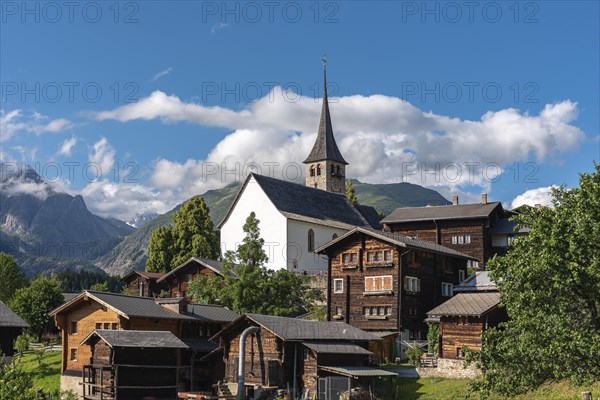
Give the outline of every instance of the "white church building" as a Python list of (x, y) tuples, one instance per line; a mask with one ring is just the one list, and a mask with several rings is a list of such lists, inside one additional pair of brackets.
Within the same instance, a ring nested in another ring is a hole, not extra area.
[(264, 249), (269, 259), (265, 266), (269, 269), (277, 270), (286, 268), (290, 271), (316, 273), (327, 270), (327, 257), (314, 254), (314, 250), (357, 226), (380, 229), (379, 216), (373, 207), (352, 204), (345, 196), (345, 168), (347, 164), (340, 152), (334, 138), (329, 110), (326, 85), (326, 73), (324, 69), (324, 92), (322, 109), (316, 142), (306, 160), (306, 186), (257, 174), (249, 174), (239, 191), (232, 205), (219, 225), (221, 238), (221, 251), (223, 256), (229, 250), (235, 251), (244, 238), (243, 225), (253, 211), (259, 221), (260, 235), (265, 240)]

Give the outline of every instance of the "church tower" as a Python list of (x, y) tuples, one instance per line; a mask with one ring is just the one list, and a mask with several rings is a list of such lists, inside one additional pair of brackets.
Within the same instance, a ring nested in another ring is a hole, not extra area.
[(343, 158), (336, 144), (333, 132), (328, 103), (326, 76), (326, 67), (327, 61), (325, 57), (323, 58), (324, 80), (324, 84), (321, 116), (316, 141), (308, 157), (304, 162), (306, 165), (306, 186), (317, 188), (341, 195), (345, 195), (345, 166), (349, 164)]

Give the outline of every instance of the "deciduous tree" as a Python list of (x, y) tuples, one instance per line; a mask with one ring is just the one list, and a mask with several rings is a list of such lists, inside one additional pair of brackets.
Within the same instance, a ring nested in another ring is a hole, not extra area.
[(27, 280), (24, 274), (22, 273), (13, 257), (5, 253), (0, 252), (0, 300), (7, 303), (12, 297), (15, 291), (27, 285)]
[(531, 208), (516, 218), (520, 225), (530, 227), (529, 235), (514, 240), (514, 248), (506, 256), (494, 258), (488, 265), (492, 277), (496, 282), (510, 319), (497, 329), (490, 329), (484, 335), (484, 345), (478, 361), (483, 371), (483, 379), (475, 384), (475, 388), (483, 393), (495, 392), (506, 396), (532, 389), (546, 381), (568, 379), (578, 384), (600, 380), (600, 167), (595, 164), (595, 172), (581, 174), (579, 188), (568, 189), (563, 187), (552, 191), (554, 208)]

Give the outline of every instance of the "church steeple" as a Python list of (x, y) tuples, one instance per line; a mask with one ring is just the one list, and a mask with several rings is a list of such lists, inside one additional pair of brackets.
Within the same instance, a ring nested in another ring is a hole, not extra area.
[(345, 194), (345, 167), (348, 163), (344, 159), (335, 141), (333, 131), (328, 103), (326, 72), (327, 59), (323, 56), (323, 67), (324, 81), (322, 107), (317, 137), (314, 145), (308, 157), (304, 162), (306, 165), (306, 185), (317, 188), (340, 194)]

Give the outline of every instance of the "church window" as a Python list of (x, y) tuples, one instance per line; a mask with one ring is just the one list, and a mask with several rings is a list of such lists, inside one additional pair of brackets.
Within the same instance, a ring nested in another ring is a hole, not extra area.
[(315, 176), (315, 170), (314, 166), (311, 166), (310, 171), (310, 176), (313, 177)]
[(331, 165), (331, 175), (335, 175), (335, 166), (333, 165)]
[(308, 251), (312, 252), (315, 248), (315, 244), (314, 231), (311, 229), (309, 229), (308, 234)]
[(336, 173), (339, 177), (340, 175), (340, 166), (336, 166)]
[(317, 172), (317, 176), (320, 176), (321, 174), (321, 168), (320, 164), (317, 164), (316, 170)]

